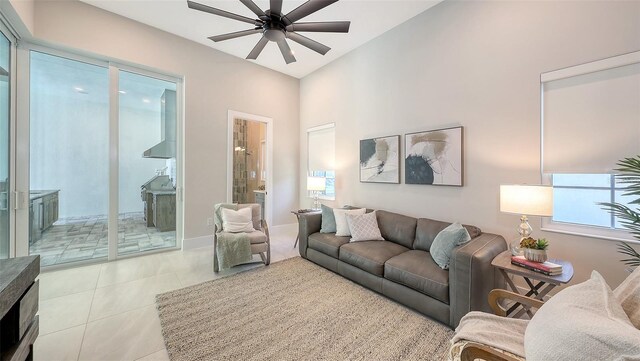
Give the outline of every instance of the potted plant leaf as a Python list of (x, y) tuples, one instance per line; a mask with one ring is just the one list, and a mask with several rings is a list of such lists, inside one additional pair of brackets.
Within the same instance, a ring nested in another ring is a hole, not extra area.
[[(637, 240), (640, 240), (640, 208), (636, 205), (640, 205), (640, 155), (633, 158), (625, 158), (616, 164), (620, 167), (614, 170), (620, 173), (616, 177), (619, 183), (626, 185), (625, 191), (623, 195), (638, 197), (628, 204), (635, 205), (637, 209), (633, 209), (626, 205), (614, 202), (598, 203), (605, 209), (612, 213), (620, 222)], [(625, 264), (632, 267), (640, 266), (640, 254), (632, 247), (628, 243), (620, 242), (618, 246), (618, 252), (630, 258), (620, 260)]]
[(537, 240), (530, 237), (528, 237), (521, 240), (520, 246), (524, 251), (524, 256), (527, 260), (540, 263), (544, 262), (548, 259), (547, 250), (549, 243), (546, 239), (542, 238)]

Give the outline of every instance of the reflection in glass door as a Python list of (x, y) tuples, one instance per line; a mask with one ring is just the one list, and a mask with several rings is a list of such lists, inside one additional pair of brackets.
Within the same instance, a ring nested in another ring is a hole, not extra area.
[(0, 259), (8, 258), (10, 254), (10, 234), (9, 195), (10, 139), (10, 120), (11, 78), (11, 53), (12, 45), (8, 38), (0, 31)]
[(30, 135), (29, 254), (40, 254), (42, 266), (58, 265), (71, 262), (106, 258), (108, 253), (108, 227), (109, 113), (109, 68), (34, 51), (30, 51)]
[(129, 254), (159, 249), (176, 247), (176, 148), (177, 112), (176, 83), (134, 73), (119, 70), (119, 139), (118, 232), (118, 255)]

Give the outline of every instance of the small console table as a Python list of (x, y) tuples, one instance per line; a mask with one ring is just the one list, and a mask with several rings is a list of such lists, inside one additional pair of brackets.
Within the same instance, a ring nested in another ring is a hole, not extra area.
[(37, 315), (39, 292), (37, 277), (40, 272), (40, 256), (29, 256), (10, 259), (0, 260), (0, 361), (21, 361), (33, 359), (33, 345), (39, 333), (39, 320)]
[[(321, 210), (311, 209), (301, 209), (303, 210), (299, 210), (291, 211), (291, 213), (295, 215), (299, 225), (299, 220), (301, 215), (312, 214), (317, 214), (321, 213)], [(294, 245), (294, 249), (296, 248), (299, 241), (299, 231), (298, 231)]]
[[(572, 264), (570, 262), (554, 259), (548, 261), (562, 265), (563, 269), (562, 274), (554, 276), (549, 276), (518, 266), (511, 264), (511, 251), (508, 250), (496, 256), (492, 262), (492, 266), (496, 267), (501, 273), (506, 281), (508, 286), (514, 293), (521, 294), (518, 288), (510, 277), (510, 275), (519, 276), (524, 279), (530, 290), (524, 295), (541, 301), (551, 290), (557, 286), (568, 283), (572, 278), (574, 273)], [(507, 311), (507, 317), (519, 318), (526, 313), (530, 318), (533, 315), (531, 311), (523, 305), (519, 303), (514, 303)]]

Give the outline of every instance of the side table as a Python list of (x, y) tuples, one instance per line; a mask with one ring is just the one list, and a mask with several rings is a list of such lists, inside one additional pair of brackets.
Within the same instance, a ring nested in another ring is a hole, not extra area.
[[(571, 262), (554, 259), (548, 261), (562, 265), (563, 269), (562, 275), (550, 276), (511, 264), (511, 251), (508, 250), (496, 256), (493, 260), (491, 265), (498, 269), (506, 281), (508, 286), (514, 293), (521, 294), (518, 288), (510, 277), (510, 275), (523, 277), (530, 290), (524, 295), (542, 301), (544, 297), (555, 287), (567, 283), (572, 279), (574, 271)], [(526, 313), (529, 317), (533, 316), (532, 312), (525, 306), (517, 302), (507, 310), (507, 316), (517, 318)]]
[[(299, 224), (300, 215), (313, 214), (317, 214), (321, 213), (321, 210), (296, 210), (290, 212), (295, 215)], [(294, 248), (296, 248), (299, 241), (299, 229), (295, 241), (293, 249)]]

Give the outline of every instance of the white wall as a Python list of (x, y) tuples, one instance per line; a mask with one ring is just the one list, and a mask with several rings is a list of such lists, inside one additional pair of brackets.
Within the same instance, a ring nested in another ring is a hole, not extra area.
[[(485, 231), (502, 234), (510, 241), (516, 237), (517, 216), (499, 213), (499, 184), (540, 182), (540, 73), (633, 51), (640, 50), (640, 2), (549, 2), (445, 1), (301, 80), (300, 91), (300, 118), (301, 170), (306, 168), (306, 128), (330, 122), (336, 122), (337, 205), (351, 204), (400, 212), (409, 215), (475, 224)], [(463, 188), (411, 185), (363, 184), (358, 179), (358, 140), (368, 138), (455, 126), (465, 126), (465, 184)], [(551, 240), (550, 255), (572, 261), (577, 272), (573, 282), (585, 280), (593, 269), (602, 272), (612, 285), (617, 285), (626, 274), (612, 241), (539, 232), (539, 219), (532, 222), (537, 235)], [(311, 204), (304, 191), (305, 180), (301, 171), (299, 196), (303, 207)]]
[[(230, 109), (274, 118), (274, 207), (272, 225), (287, 224), (295, 221), (288, 212), (298, 205), (298, 176), (299, 83), (297, 79), (267, 69), (196, 43), (88, 5), (75, 1), (37, 1), (35, 9), (35, 37), (46, 41), (151, 67), (162, 71), (185, 76), (185, 239), (209, 235), (213, 230), (205, 223), (212, 214), (213, 204), (226, 201), (227, 113)], [(270, 85), (266, 87), (256, 87), (257, 82)]]

